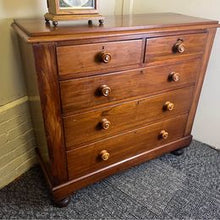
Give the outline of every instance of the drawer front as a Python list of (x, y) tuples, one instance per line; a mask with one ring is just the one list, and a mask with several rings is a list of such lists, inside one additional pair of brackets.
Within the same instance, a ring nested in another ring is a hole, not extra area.
[(61, 77), (69, 76), (74, 77), (79, 77), (83, 75), (89, 75), (106, 72), (115, 67), (119, 68), (122, 66), (130, 66), (135, 64), (139, 64), (143, 62), (141, 59), (142, 55), (142, 50), (143, 40), (134, 40), (130, 41), (123, 41), (103, 43), (69, 46), (57, 47), (57, 54), (59, 73)]
[(70, 180), (71, 179), (75, 179), (79, 177), (101, 169), (118, 162), (122, 162), (124, 160), (139, 154), (146, 151), (153, 149), (161, 145), (163, 145), (183, 137), (187, 118), (187, 115), (184, 115), (152, 125), (138, 129), (122, 135), (107, 139), (85, 147), (67, 152), (68, 170)]
[(163, 37), (157, 38), (147, 39), (147, 44), (146, 48), (145, 61), (146, 63), (163, 62), (170, 59), (181, 59), (191, 55), (202, 54), (204, 51), (206, 43), (207, 36), (206, 32), (202, 34), (180, 35), (179, 36)]
[(134, 101), (129, 102), (119, 105), (112, 106), (94, 111), (90, 112), (67, 117), (64, 118), (64, 123), (65, 137), (67, 150), (89, 143), (115, 135), (119, 134), (118, 133), (134, 129), (142, 126), (154, 121), (162, 120), (170, 118), (175, 115), (179, 115), (184, 113), (188, 113), (190, 108), (193, 95), (194, 87), (187, 87), (189, 88), (180, 89), (170, 92), (163, 94), (141, 99)]
[[(200, 59), (174, 65), (170, 65), (155, 67), (149, 67), (143, 70), (138, 70), (105, 75), (80, 79), (70, 80), (60, 82), (62, 102), (62, 109), (64, 114), (69, 114), (74, 112), (78, 112), (83, 109), (95, 107), (102, 105), (108, 105), (120, 100), (153, 93), (164, 90), (171, 90), (187, 84), (194, 83), (200, 67)], [(105, 94), (109, 91), (109, 93)]]

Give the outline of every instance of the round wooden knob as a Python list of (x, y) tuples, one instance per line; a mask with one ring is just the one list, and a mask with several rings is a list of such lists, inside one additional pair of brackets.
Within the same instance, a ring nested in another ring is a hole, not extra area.
[(100, 156), (102, 160), (107, 161), (109, 159), (110, 155), (106, 150), (104, 150), (100, 152)]
[(110, 87), (106, 85), (102, 85), (102, 87), (101, 85), (99, 89), (101, 93), (101, 94), (106, 97), (108, 97), (109, 96), (111, 92), (111, 88)]
[(110, 53), (106, 52), (101, 52), (100, 54), (100, 58), (103, 63), (109, 63), (110, 62), (112, 58)]
[(180, 74), (175, 72), (172, 72), (169, 77), (170, 79), (171, 80), (175, 82), (178, 82), (180, 79)]
[(175, 105), (171, 102), (169, 101), (167, 101), (164, 106), (165, 110), (171, 111), (174, 110)]
[(168, 138), (169, 134), (167, 131), (163, 130), (160, 132), (160, 138), (164, 139), (164, 140)]
[(180, 53), (184, 53), (185, 51), (185, 46), (182, 39), (179, 39), (175, 45), (174, 47), (174, 51)]
[(111, 124), (110, 121), (109, 121), (106, 119), (102, 119), (101, 124), (101, 125), (104, 130), (108, 130), (109, 129)]

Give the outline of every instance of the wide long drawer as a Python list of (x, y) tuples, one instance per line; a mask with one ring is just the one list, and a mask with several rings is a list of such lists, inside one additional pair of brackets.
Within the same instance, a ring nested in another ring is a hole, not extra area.
[(62, 109), (64, 114), (70, 114), (88, 108), (111, 104), (116, 101), (122, 100), (128, 98), (145, 95), (164, 90), (171, 90), (182, 86), (186, 84), (193, 84), (195, 80), (200, 67), (200, 60), (196, 59), (188, 62), (185, 62), (174, 65), (168, 65), (151, 67), (141, 70), (128, 71), (124, 72), (93, 77), (88, 77), (80, 79), (69, 80), (60, 82), (61, 95), (62, 99)]
[(70, 46), (63, 46), (57, 48), (57, 55), (59, 74), (61, 77), (72, 77), (76, 78), (81, 76), (90, 75), (106, 72), (114, 68), (121, 69), (119, 68), (123, 66), (140, 65), (143, 61), (142, 56), (143, 40), (131, 40), (129, 41), (121, 41), (102, 43), (90, 44)]
[(104, 140), (91, 145), (87, 146), (67, 152), (68, 171), (70, 179), (75, 179), (81, 176), (86, 175), (93, 172), (101, 169), (118, 162), (123, 163), (123, 160), (130, 158), (143, 152), (148, 151), (157, 147), (168, 143), (183, 137), (187, 118), (187, 115), (183, 115), (178, 117), (138, 129), (132, 131), (128, 133)]
[(180, 89), (174, 91), (150, 97), (144, 98), (129, 102), (92, 111), (85, 113), (77, 114), (72, 116), (64, 117), (64, 128), (65, 134), (66, 146), (68, 150), (77, 147), (86, 143), (89, 143), (112, 136), (124, 131), (133, 129), (144, 125), (150, 122), (162, 120), (167, 119), (176, 115), (182, 114), (188, 112), (190, 108), (193, 95), (193, 91), (194, 87), (190, 87), (186, 88)]

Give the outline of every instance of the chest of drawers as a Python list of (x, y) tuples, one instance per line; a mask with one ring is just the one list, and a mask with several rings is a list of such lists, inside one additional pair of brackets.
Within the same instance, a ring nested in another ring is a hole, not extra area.
[(182, 148), (190, 144), (192, 139), (191, 132), (201, 89), (218, 22), (204, 19), (175, 14), (166, 13), (164, 14), (154, 14), (106, 18), (104, 26), (68, 23), (61, 24), (56, 28), (46, 25), (43, 20), (15, 20), (13, 27), (20, 37), (21, 54), (24, 61), (33, 125), (38, 143), (37, 152), (39, 160), (48, 182), (55, 202), (61, 206), (67, 205), (69, 201), (69, 195), (79, 189), (117, 172), (172, 151)]

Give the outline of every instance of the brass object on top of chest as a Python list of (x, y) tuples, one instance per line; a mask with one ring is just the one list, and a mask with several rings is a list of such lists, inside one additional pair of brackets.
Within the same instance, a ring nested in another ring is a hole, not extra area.
[(104, 17), (98, 13), (98, 0), (47, 0), (48, 11), (49, 12), (44, 15), (45, 19), (45, 20), (48, 24), (50, 20), (54, 24), (52, 25), (57, 26), (59, 21), (76, 20), (88, 20), (89, 24), (92, 24), (92, 20), (99, 20), (101, 26), (104, 22)]

